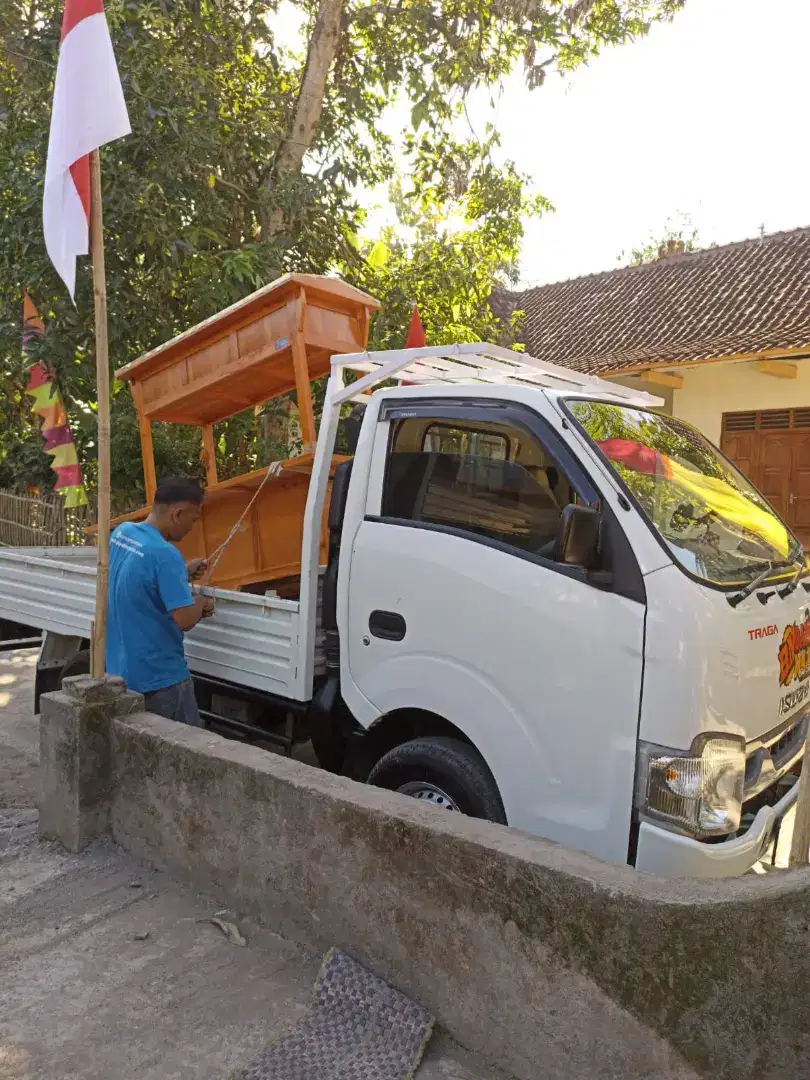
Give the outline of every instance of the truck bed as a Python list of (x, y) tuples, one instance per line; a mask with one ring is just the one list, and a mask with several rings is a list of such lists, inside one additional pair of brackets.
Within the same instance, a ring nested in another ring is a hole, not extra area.
[[(299, 701), (299, 601), (226, 590), (209, 590), (216, 600), (216, 615), (201, 623), (186, 635), (185, 651), (191, 671)], [(93, 547), (30, 548), (0, 548), (0, 617), (55, 633), (89, 638), (95, 609), (96, 551)], [(324, 669), (322, 633), (316, 633), (315, 673), (320, 674)]]

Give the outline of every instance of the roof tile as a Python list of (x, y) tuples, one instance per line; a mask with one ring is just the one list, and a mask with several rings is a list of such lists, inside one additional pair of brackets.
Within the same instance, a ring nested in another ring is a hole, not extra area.
[(498, 291), (491, 300), (494, 311), (503, 316), (520, 309), (526, 313), (520, 338), (531, 355), (585, 372), (600, 373), (660, 364), (671, 365), (738, 354), (810, 348), (810, 228), (802, 228), (695, 252), (667, 255), (654, 262), (583, 277), (518, 292)]

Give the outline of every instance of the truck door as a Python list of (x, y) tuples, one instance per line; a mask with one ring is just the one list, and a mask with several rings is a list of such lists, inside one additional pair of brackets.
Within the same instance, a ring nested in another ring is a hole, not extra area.
[(521, 404), (442, 398), (429, 402), (390, 398), (382, 404), (374, 438), (365, 508), (352, 539), (350, 563), (341, 564), (343, 692), (351, 708), (366, 726), (400, 709), (417, 709), (451, 722), (479, 749), (497, 782), (509, 824), (612, 860), (626, 860), (631, 814), (642, 669), (645, 604), (640, 573), (637, 590), (593, 583), (583, 569), (553, 562), (554, 541), (563, 507), (573, 501), (599, 506), (599, 494), (548, 419)]

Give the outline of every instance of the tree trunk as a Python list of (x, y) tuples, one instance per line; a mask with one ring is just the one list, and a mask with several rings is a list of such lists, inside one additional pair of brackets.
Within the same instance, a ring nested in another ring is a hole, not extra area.
[[(304, 158), (313, 143), (322, 111), (326, 83), (338, 50), (341, 18), (344, 0), (321, 0), (308, 46), (307, 57), (295, 110), (291, 123), (278, 150), (264, 187), (267, 192), (286, 175), (300, 173)], [(265, 210), (262, 216), (262, 240), (271, 239), (283, 229), (285, 220), (281, 209)]]

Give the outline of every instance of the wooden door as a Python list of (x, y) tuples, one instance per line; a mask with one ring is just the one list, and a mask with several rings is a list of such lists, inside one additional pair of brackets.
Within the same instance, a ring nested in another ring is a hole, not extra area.
[(810, 550), (810, 432), (794, 435), (794, 441), (789, 489), (789, 510), (788, 523), (805, 548)]
[(810, 408), (801, 408), (724, 414), (721, 441), (722, 450), (755, 484), (790, 527), (804, 546), (810, 550)]
[(790, 477), (792, 469), (792, 432), (759, 432), (757, 460), (754, 476), (748, 475), (765, 496), (777, 512), (785, 521), (789, 521), (790, 497)]

